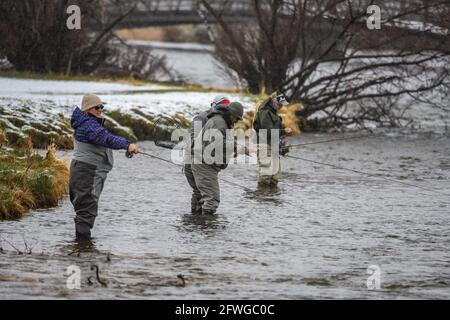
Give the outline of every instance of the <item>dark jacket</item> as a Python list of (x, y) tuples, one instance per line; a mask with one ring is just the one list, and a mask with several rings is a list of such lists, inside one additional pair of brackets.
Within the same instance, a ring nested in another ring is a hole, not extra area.
[[(201, 131), (202, 127), (203, 128), (208, 120), (208, 115), (211, 111), (212, 110), (208, 110), (203, 112), (202, 112), (197, 115), (193, 118), (191, 132), (191, 141), (193, 141), (198, 135)], [(198, 126), (201, 122), (201, 127), (199, 128)], [(198, 123), (196, 127), (195, 123)], [(201, 129), (200, 130), (196, 130), (199, 129)]]
[(262, 128), (267, 130), (267, 144), (271, 143), (271, 129), (279, 130), (280, 137), (284, 135), (281, 116), (280, 117), (272, 106), (271, 100), (266, 101), (268, 102), (263, 103), (255, 115), (253, 122), (253, 127), (257, 134), (258, 140), (258, 144), (260, 140), (260, 136), (259, 132)]
[[(224, 105), (218, 105), (212, 107), (208, 110), (202, 112), (198, 114), (193, 118), (192, 123), (193, 124), (191, 129), (191, 141), (193, 141), (198, 135), (207, 122), (209, 118), (212, 114), (216, 113), (220, 110), (224, 110), (228, 107)], [(198, 129), (194, 124), (196, 122), (201, 123), (201, 127), (199, 128), (201, 130), (196, 131), (196, 129)]]
[(123, 149), (127, 150), (130, 143), (127, 139), (114, 135), (105, 128), (103, 126), (103, 120), (87, 114), (82, 111), (77, 107), (72, 114), (71, 125), (75, 131), (74, 135), (76, 140), (79, 142), (88, 143), (101, 146), (112, 149), (118, 150)]
[[(214, 131), (209, 130), (218, 130), (222, 135), (223, 141), (221, 141), (222, 152), (223, 156), (220, 163), (207, 163), (212, 166), (218, 171), (227, 168), (229, 160), (231, 157), (234, 150), (234, 139), (231, 137), (227, 137), (227, 129), (231, 129), (231, 125), (228, 118), (227, 112), (218, 108), (210, 111), (208, 115), (208, 120), (204, 126), (200, 134), (195, 138), (193, 147), (194, 151), (194, 164), (198, 161), (207, 162), (202, 158), (205, 149), (209, 144), (214, 143), (215, 136), (207, 136), (209, 132), (214, 135)], [(202, 147), (202, 153), (197, 153), (195, 149)], [(215, 151), (212, 152), (212, 157), (215, 157)], [(231, 152), (231, 154), (227, 154), (227, 151)], [(201, 160), (197, 157), (202, 157)]]
[(227, 106), (221, 105), (217, 105), (219, 106), (214, 106), (209, 109), (198, 114), (193, 118), (192, 122), (190, 148), (191, 146), (191, 155), (193, 155), (193, 147), (195, 138), (197, 138), (211, 116), (218, 113), (223, 114), (224, 112), (222, 111), (226, 110)]

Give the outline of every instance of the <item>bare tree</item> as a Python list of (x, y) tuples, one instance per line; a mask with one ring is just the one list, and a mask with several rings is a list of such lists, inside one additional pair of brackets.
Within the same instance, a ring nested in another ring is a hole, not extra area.
[(117, 39), (111, 47), (111, 53), (106, 60), (102, 62), (95, 72), (96, 75), (105, 76), (125, 77), (130, 76), (136, 79), (156, 81), (161, 79), (166, 78), (171, 82), (176, 82), (180, 80), (180, 77), (171, 69), (167, 67), (166, 57), (155, 55), (147, 48), (143, 49), (139, 47), (129, 45), (118, 39)]
[[(251, 93), (270, 92), (279, 89), (288, 94), (292, 100), (302, 102), (305, 106), (298, 114), (305, 119), (322, 110), (327, 121), (343, 124), (371, 120), (396, 125), (394, 119), (405, 111), (394, 112), (394, 108), (381, 108), (380, 100), (393, 107), (401, 99), (410, 98), (417, 102), (432, 102), (437, 105), (435, 95), (447, 93), (448, 98), (450, 42), (448, 23), (449, 2), (436, 0), (425, 1), (327, 0), (321, 1), (295, 0), (246, 0), (249, 10), (247, 23), (234, 24), (227, 20), (233, 7), (230, 1), (223, 1), (214, 5), (205, 0), (200, 0), (201, 4), (217, 22), (217, 31), (215, 36), (216, 58), (248, 85)], [(367, 26), (367, 7), (377, 5), (381, 8), (382, 30), (369, 30)], [(445, 108), (447, 100), (438, 107)]]
[[(43, 73), (89, 74), (96, 73), (110, 75), (134, 75), (139, 78), (152, 79), (155, 72), (167, 72), (165, 58), (154, 55), (149, 51), (134, 49), (126, 52), (129, 48), (116, 37), (113, 31), (115, 27), (133, 11), (138, 3), (133, 3), (123, 0), (25, 0), (21, 1), (3, 0), (0, 4), (0, 55), (6, 57), (16, 70)], [(65, 9), (72, 4), (76, 4), (81, 8), (82, 26), (81, 30), (69, 30), (66, 26), (68, 15)], [(114, 15), (109, 14), (108, 8), (114, 10)]]
[(286, 77), (291, 63), (296, 58), (300, 40), (300, 33), (286, 32), (286, 30), (299, 30), (302, 24), (304, 12), (298, 7), (288, 16), (281, 16), (283, 5), (282, 1), (272, 1), (269, 6), (267, 1), (252, 1), (254, 13), (256, 21), (244, 25), (226, 21), (222, 16), (226, 11), (227, 7), (216, 9), (207, 1), (201, 0), (202, 4), (218, 23), (219, 27), (216, 38), (216, 58), (229, 68), (237, 73), (246, 83), (250, 92), (257, 93), (264, 91), (272, 91), (282, 85)]

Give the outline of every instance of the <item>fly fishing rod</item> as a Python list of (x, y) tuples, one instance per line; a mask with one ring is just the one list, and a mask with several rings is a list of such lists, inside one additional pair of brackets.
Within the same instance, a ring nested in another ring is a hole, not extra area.
[(380, 176), (375, 174), (361, 171), (353, 169), (343, 167), (332, 164), (317, 161), (313, 160), (290, 155), (286, 155), (285, 157), (286, 157), (303, 161), (321, 165), (326, 166), (332, 167), (336, 169), (343, 170), (355, 173), (366, 175), (375, 178), (377, 178), (401, 184), (412, 187), (418, 188), (426, 191), (433, 192), (438, 194), (450, 196), (450, 194), (445, 193), (438, 190), (417, 185), (395, 179), (389, 178), (384, 176)]
[[(353, 140), (360, 139), (375, 137), (377, 135), (373, 134), (366, 134), (368, 135), (363, 135), (352, 137), (348, 137), (338, 138), (327, 140), (321, 140), (312, 142), (297, 144), (291, 145), (287, 145), (287, 147), (292, 148), (305, 146), (317, 144), (327, 143), (339, 141)], [(177, 145), (176, 143), (172, 142), (159, 141), (155, 141), (155, 145), (166, 149), (174, 149)]]
[[(175, 166), (183, 168), (184, 166), (180, 164), (175, 163), (171, 161), (155, 155), (149, 153), (143, 152), (138, 153), (154, 159), (155, 159), (168, 163)], [(219, 177), (218, 180), (219, 180), (234, 186), (239, 187), (247, 191), (251, 191), (251, 189), (249, 188), (232, 181)], [(133, 158), (134, 154), (131, 153), (127, 151), (126, 153), (126, 157), (129, 158)]]

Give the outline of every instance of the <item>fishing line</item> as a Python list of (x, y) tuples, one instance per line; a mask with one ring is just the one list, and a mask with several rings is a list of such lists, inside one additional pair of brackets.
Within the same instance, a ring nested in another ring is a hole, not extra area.
[[(171, 161), (155, 155), (149, 153), (143, 152), (138, 153), (148, 157), (162, 161), (178, 167), (184, 167), (183, 165), (175, 163)], [(219, 177), (218, 176), (218, 180), (219, 180), (234, 186), (239, 187), (247, 191), (252, 191), (251, 189), (245, 186), (239, 184), (235, 182)], [(128, 158), (132, 158), (133, 156), (134, 155), (126, 151), (126, 157)]]
[(370, 134), (368, 135), (364, 135), (352, 137), (338, 138), (334, 139), (317, 141), (313, 142), (298, 144), (290, 145), (288, 146), (289, 148), (305, 146), (317, 144), (333, 142), (340, 141), (352, 140), (366, 138), (377, 136), (374, 134)]
[[(375, 174), (348, 168), (343, 167), (332, 164), (317, 161), (290, 155), (286, 155), (286, 157), (303, 161), (317, 164), (331, 167), (339, 170), (343, 170), (359, 174), (366, 175), (370, 177), (377, 178), (411, 187), (419, 188), (420, 189), (438, 194), (445, 195), (449, 196), (449, 194), (442, 192), (438, 190), (417, 185), (399, 180), (377, 175)], [(324, 143), (328, 142), (355, 139), (373, 136), (374, 135), (366, 135), (362, 136), (347, 138), (342, 138), (330, 140), (319, 141), (311, 143), (301, 144), (294, 146), (299, 146), (313, 144)], [(145, 156), (160, 160), (165, 162), (179, 167), (183, 167), (183, 165), (177, 164), (171, 161), (148, 153), (142, 152), (141, 154), (145, 155)], [(218, 179), (227, 183), (241, 188), (247, 191), (251, 191), (251, 189), (232, 181), (222, 178)], [(129, 157), (128, 154), (127, 152), (127, 157)]]
[(346, 168), (331, 164), (303, 158), (295, 156), (290, 155), (286, 155), (286, 157), (303, 161), (331, 167), (342, 170), (349, 171), (355, 173), (366, 175), (372, 177), (394, 182), (408, 186), (418, 188), (427, 191), (433, 192), (438, 194), (445, 195), (449, 196), (450, 194), (443, 193), (438, 190), (421, 186), (402, 181), (395, 179), (393, 179), (382, 176), (353, 169)]

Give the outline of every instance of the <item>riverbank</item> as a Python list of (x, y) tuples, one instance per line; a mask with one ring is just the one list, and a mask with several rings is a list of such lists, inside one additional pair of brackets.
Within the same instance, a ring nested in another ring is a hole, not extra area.
[(75, 106), (79, 105), (83, 95), (90, 92), (97, 94), (107, 103), (105, 112), (106, 128), (115, 134), (123, 136), (133, 142), (139, 141), (170, 138), (170, 132), (175, 127), (190, 128), (190, 119), (196, 114), (208, 108), (210, 103), (217, 94), (226, 94), (233, 100), (242, 102), (246, 108), (247, 112), (254, 110), (255, 103), (260, 97), (248, 95), (234, 90), (223, 90), (189, 86), (178, 86), (158, 83), (140, 82), (128, 79), (103, 79), (92, 77), (69, 77), (62, 75), (41, 75), (26, 73), (0, 73), (0, 125), (9, 141), (10, 145), (19, 146), (26, 137), (31, 137), (34, 146), (38, 148), (45, 148), (51, 141), (60, 149), (73, 149), (73, 132), (70, 125), (70, 116)]
[[(28, 143), (21, 148), (15, 148), (5, 147), (3, 141), (0, 152), (0, 219), (18, 219), (25, 215), (30, 209), (49, 208), (57, 206), (59, 202), (68, 192), (68, 186), (69, 172), (67, 163), (57, 159), (55, 155), (56, 149), (55, 145), (49, 145), (45, 158), (33, 150), (31, 140), (28, 139)], [(5, 136), (0, 128), (0, 136)]]

